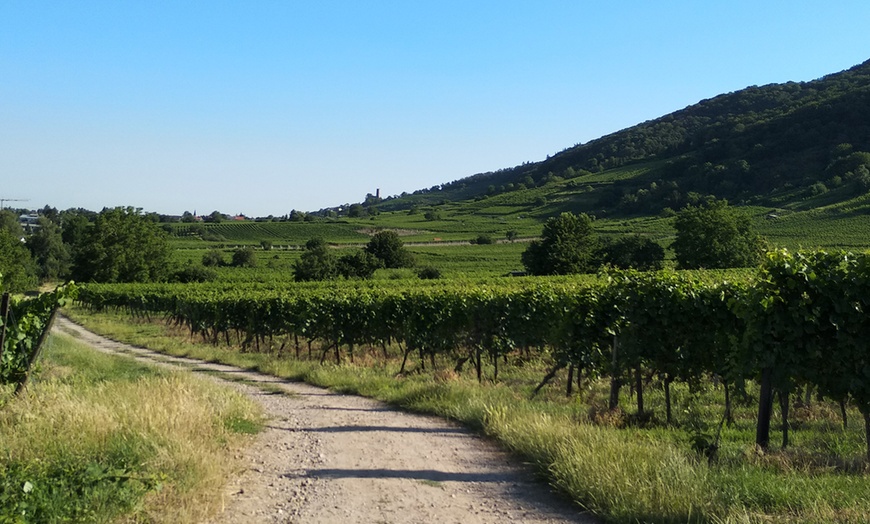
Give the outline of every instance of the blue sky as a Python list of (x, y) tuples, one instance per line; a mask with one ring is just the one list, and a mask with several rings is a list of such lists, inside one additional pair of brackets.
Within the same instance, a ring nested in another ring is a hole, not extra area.
[(724, 92), (775, 82), (811, 80), (870, 60), (866, 26), (870, 18), (870, 1), (744, 1), (428, 1), (160, 1), (54, 2), (0, 0), (0, 198), (27, 198), (27, 207), (90, 208), (129, 205), (163, 213), (220, 211), (265, 216), (361, 201), (368, 192), (392, 195), (540, 159), (569, 147), (662, 115)]

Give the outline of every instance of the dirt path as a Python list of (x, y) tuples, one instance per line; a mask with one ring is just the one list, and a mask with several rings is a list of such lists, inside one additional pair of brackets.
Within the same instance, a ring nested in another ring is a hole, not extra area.
[(102, 351), (125, 354), (164, 365), (183, 366), (196, 372), (221, 373), (242, 380), (264, 383), (287, 394), (270, 393), (261, 388), (229, 381), (262, 405), (271, 420), (243, 457), (249, 467), (230, 482), (225, 495), (225, 509), (211, 524), (283, 522), (294, 523), (493, 523), (510, 521), (534, 523), (597, 522), (552, 492), (544, 483), (536, 482), (529, 470), (474, 433), (439, 418), (402, 413), (380, 402), (356, 396), (335, 394), (327, 390), (222, 365), (169, 356), (111, 341), (59, 317), (54, 328), (68, 333)]

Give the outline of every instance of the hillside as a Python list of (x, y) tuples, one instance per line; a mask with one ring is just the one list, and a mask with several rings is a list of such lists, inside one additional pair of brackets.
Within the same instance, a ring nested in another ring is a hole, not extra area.
[[(870, 150), (870, 61), (850, 69), (812, 81), (756, 86), (711, 98), (651, 121), (569, 148), (543, 161), (476, 175), (380, 202), (379, 210), (386, 211), (451, 202), (480, 200), (514, 192), (510, 200), (523, 201), (562, 203), (539, 210), (545, 214), (564, 209), (619, 216), (655, 214), (666, 208), (677, 209), (704, 196), (713, 195), (739, 203), (788, 208), (801, 205), (807, 198), (832, 193), (810, 204), (811, 208), (846, 201), (864, 194), (870, 186), (870, 154), (860, 153)], [(534, 189), (534, 198), (526, 196)]]

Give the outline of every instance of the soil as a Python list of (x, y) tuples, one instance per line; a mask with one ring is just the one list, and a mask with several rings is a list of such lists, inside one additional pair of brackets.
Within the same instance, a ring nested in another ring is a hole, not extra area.
[(161, 365), (180, 366), (212, 377), (240, 390), (262, 405), (270, 420), (239, 458), (246, 467), (228, 483), (224, 495), (224, 510), (208, 524), (249, 523), (453, 523), (472, 524), (514, 522), (541, 523), (598, 522), (535, 477), (531, 469), (475, 433), (443, 419), (403, 412), (371, 399), (334, 393), (328, 390), (228, 366), (169, 356), (113, 341), (90, 332), (60, 316), (53, 329), (65, 331), (101, 351), (124, 354)]

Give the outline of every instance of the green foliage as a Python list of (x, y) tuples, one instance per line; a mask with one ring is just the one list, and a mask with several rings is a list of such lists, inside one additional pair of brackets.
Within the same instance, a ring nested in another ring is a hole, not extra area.
[(3, 326), (4, 319), (0, 317), (0, 329), (4, 330), (3, 344), (0, 348), (0, 384), (19, 383), (24, 379), (35, 352), (38, 350), (38, 344), (49, 322), (53, 311), (77, 295), (76, 285), (59, 286), (55, 291), (41, 294), (32, 298), (10, 297), (10, 306), (8, 318)]
[(225, 262), (223, 253), (217, 249), (211, 249), (205, 253), (202, 258), (202, 265), (208, 267), (218, 267), (223, 266)]
[(597, 238), (593, 230), (591, 218), (585, 214), (575, 215), (571, 213), (563, 213), (557, 217), (551, 218), (544, 225), (541, 241), (533, 241), (523, 253), (522, 261), (527, 271), (535, 275), (560, 275), (590, 272), (595, 268), (594, 254), (597, 247)]
[(485, 234), (481, 234), (476, 237), (472, 242), (473, 244), (482, 245), (489, 245), (494, 243), (493, 238), (489, 235)]
[(91, 225), (88, 217), (81, 213), (70, 212), (66, 212), (62, 215), (62, 240), (67, 247), (70, 253), (71, 260), (75, 260), (79, 248), (86, 245), (86, 237)]
[(618, 268), (627, 269), (631, 268), (645, 271), (650, 270), (658, 270), (663, 268), (665, 252), (661, 245), (650, 239), (636, 234), (622, 236), (616, 239), (606, 241), (602, 247), (599, 257), (600, 261)]
[(20, 240), (19, 236), (14, 235), (4, 228), (0, 228), (0, 290), (11, 292), (21, 292), (34, 288), (37, 282), (37, 268), (28, 250)]
[(430, 266), (425, 266), (418, 269), (416, 273), (418, 278), (426, 280), (431, 279), (438, 279), (442, 277), (441, 272), (437, 268)]
[(155, 489), (159, 482), (155, 479), (150, 481), (132, 480), (130, 472), (123, 462), (114, 462), (110, 459), (83, 463), (72, 460), (45, 465), (35, 463), (27, 464), (13, 463), (8, 465), (0, 475), (0, 522), (97, 522), (104, 518), (131, 511), (146, 493)]
[(672, 246), (679, 266), (686, 269), (703, 268), (710, 269), (736, 267), (749, 267), (757, 265), (760, 261), (764, 246), (763, 240), (755, 234), (749, 220), (729, 207), (727, 201), (719, 200), (710, 202), (702, 206), (688, 206), (679, 213), (675, 220), (676, 238)]
[(23, 235), (23, 231), (18, 221), (18, 217), (11, 211), (7, 209), (3, 210), (0, 210), (0, 229), (10, 234), (19, 238)]
[(171, 281), (181, 283), (204, 282), (208, 282), (216, 280), (218, 277), (217, 272), (210, 268), (201, 266), (190, 265), (175, 272), (172, 277)]
[(367, 251), (361, 250), (356, 250), (353, 252), (345, 255), (339, 258), (337, 264), (337, 272), (341, 275), (347, 278), (359, 278), (364, 279), (371, 278), (375, 271), (383, 266), (382, 261)]
[(302, 255), (295, 263), (293, 268), (294, 278), (297, 282), (329, 280), (338, 275), (337, 261), (335, 256), (322, 238), (313, 238), (307, 242), (305, 250)]
[(251, 268), (257, 266), (257, 258), (254, 249), (250, 247), (245, 247), (234, 250), (232, 255), (231, 264), (234, 267), (244, 267)]
[(79, 282), (143, 282), (164, 280), (169, 274), (169, 248), (165, 233), (153, 222), (147, 219), (134, 209), (118, 207), (111, 209), (105, 209), (97, 216), (94, 224), (74, 248), (75, 254), (72, 270), (72, 277)]
[(31, 235), (27, 239), (26, 243), (39, 269), (39, 277), (43, 280), (54, 280), (63, 279), (69, 275), (71, 258), (68, 247), (64, 244), (60, 227), (55, 223), (44, 217), (40, 217), (38, 223), (40, 227)]
[(413, 256), (408, 252), (398, 234), (394, 231), (379, 231), (373, 235), (371, 239), (365, 248), (365, 251), (381, 260), (385, 268), (396, 269), (394, 268), (412, 267), (414, 264)]
[(360, 218), (368, 216), (368, 211), (365, 207), (360, 204), (352, 204), (348, 209), (348, 217), (355, 218)]

